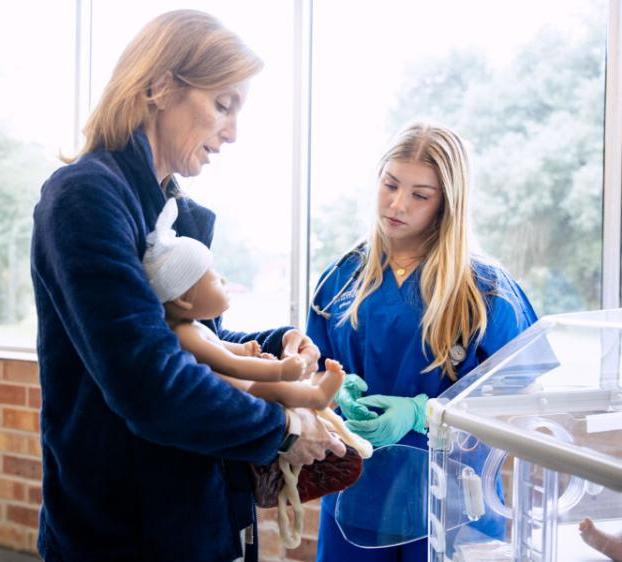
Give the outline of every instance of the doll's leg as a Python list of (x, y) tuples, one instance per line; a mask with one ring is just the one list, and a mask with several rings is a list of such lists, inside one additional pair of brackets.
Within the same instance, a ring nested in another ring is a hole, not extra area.
[(622, 562), (622, 535), (613, 535), (603, 532), (595, 527), (594, 523), (590, 518), (586, 518), (580, 523), (579, 528), (582, 539), (589, 545), (609, 557), (616, 562)]
[(338, 362), (331, 362), (327, 361), (327, 370), (319, 379), (317, 384), (313, 385), (306, 381), (278, 382), (253, 382), (248, 390), (252, 394), (267, 400), (280, 402), (287, 407), (305, 407), (315, 409), (322, 409), (327, 407), (343, 382), (345, 374)]
[(326, 359), (326, 371), (311, 385), (307, 386), (315, 392), (314, 404), (308, 407), (320, 410), (328, 407), (344, 380), (345, 374), (340, 363), (334, 360)]
[(304, 392), (299, 395), (298, 399), (304, 402), (304, 404), (287, 404), (281, 400), (284, 405), (293, 408), (300, 406), (317, 410), (322, 410), (329, 405), (342, 384), (346, 375), (338, 362), (326, 359), (326, 371), (316, 380), (315, 384), (311, 384), (304, 382), (297, 383), (296, 387), (301, 389)]

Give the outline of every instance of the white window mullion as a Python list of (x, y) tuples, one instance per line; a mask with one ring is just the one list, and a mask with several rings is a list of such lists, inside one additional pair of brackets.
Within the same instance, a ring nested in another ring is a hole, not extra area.
[(605, 107), (604, 191), (603, 196), (603, 254), (602, 277), (602, 307), (606, 309), (620, 307), (621, 228), (622, 196), (622, 0), (610, 0), (607, 47), (607, 57)]
[(309, 240), (310, 226), (309, 205), (310, 171), (311, 74), (312, 0), (296, 0), (294, 9), (293, 104), (292, 190), (291, 255), (291, 278), (290, 321), (293, 326), (302, 327), (305, 319), (308, 300)]
[(92, 44), (92, 0), (76, 0), (75, 57), (75, 77), (74, 100), (74, 133), (73, 137), (74, 151), (78, 151), (82, 144), (82, 129), (87, 116), (91, 109), (91, 66)]

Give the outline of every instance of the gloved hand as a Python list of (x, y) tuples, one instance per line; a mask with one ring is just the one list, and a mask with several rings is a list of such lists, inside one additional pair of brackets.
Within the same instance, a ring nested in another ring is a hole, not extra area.
[(354, 419), (346, 421), (346, 426), (352, 431), (370, 442), (376, 447), (397, 443), (411, 430), (421, 433), (425, 433), (426, 407), (428, 396), (424, 394), (419, 394), (413, 398), (407, 397), (376, 395), (360, 398), (356, 401), (359, 405), (376, 407), (384, 409), (383, 413), (375, 419), (361, 420)]
[(349, 420), (370, 420), (378, 417), (377, 413), (369, 410), (365, 405), (361, 404), (357, 401), (368, 388), (367, 384), (362, 378), (355, 374), (347, 374), (343, 383), (336, 395), (334, 399), (345, 417)]

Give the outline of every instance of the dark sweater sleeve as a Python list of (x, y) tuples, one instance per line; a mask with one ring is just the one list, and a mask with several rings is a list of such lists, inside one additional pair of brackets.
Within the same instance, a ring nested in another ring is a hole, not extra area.
[[(72, 182), (49, 182), (35, 211), (35, 224), (33, 236), (33, 273), (44, 287), (85, 369), (85, 375), (93, 378), (109, 408), (123, 419), (132, 432), (147, 440), (199, 453), (253, 462), (268, 462), (275, 456), (284, 432), (284, 411), (280, 405), (267, 402), (235, 389), (216, 375), (206, 366), (197, 364), (193, 356), (181, 349), (177, 338), (165, 322), (163, 308), (148, 284), (140, 258), (143, 231), (142, 214), (138, 201), (119, 184), (98, 174), (83, 175)], [(52, 384), (63, 385), (61, 379)]]
[(220, 339), (235, 343), (244, 343), (256, 339), (261, 346), (263, 351), (279, 357), (282, 352), (282, 340), (283, 336), (288, 330), (292, 329), (292, 325), (275, 329), (249, 333), (227, 330), (222, 327), (222, 318), (218, 318), (215, 323), (215, 331), (218, 335)]

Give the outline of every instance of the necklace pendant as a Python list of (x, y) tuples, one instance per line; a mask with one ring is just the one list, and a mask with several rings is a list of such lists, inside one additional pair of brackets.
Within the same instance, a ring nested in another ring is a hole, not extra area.
[(396, 271), (397, 275), (401, 277), (402, 276), (405, 274), (405, 269), (401, 268), (398, 268)]

